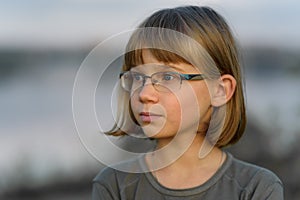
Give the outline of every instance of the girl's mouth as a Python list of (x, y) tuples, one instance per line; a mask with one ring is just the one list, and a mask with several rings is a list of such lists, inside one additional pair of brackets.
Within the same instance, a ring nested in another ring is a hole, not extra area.
[(163, 116), (158, 114), (147, 112), (141, 112), (139, 115), (142, 122), (147, 123), (149, 123), (160, 118), (161, 117)]

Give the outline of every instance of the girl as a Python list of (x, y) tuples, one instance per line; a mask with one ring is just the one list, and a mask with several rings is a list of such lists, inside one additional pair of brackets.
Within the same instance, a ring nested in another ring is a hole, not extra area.
[[(101, 199), (105, 200), (114, 199), (211, 199), (273, 199), (283, 199), (283, 187), (281, 181), (270, 171), (238, 160), (228, 153), (224, 152), (222, 148), (237, 142), (243, 134), (246, 123), (245, 109), (242, 84), (237, 49), (231, 32), (223, 17), (208, 7), (187, 6), (160, 10), (146, 19), (132, 35), (128, 43), (124, 59), (123, 70), (120, 75), (121, 86), (118, 115), (116, 125), (108, 134), (117, 136), (124, 135), (130, 135), (140, 128), (142, 133), (138, 137), (147, 137), (156, 141), (155, 150), (141, 156), (140, 162), (129, 161), (114, 168), (106, 168), (94, 179), (93, 190), (93, 199)], [(118, 170), (123, 167), (128, 170)]]

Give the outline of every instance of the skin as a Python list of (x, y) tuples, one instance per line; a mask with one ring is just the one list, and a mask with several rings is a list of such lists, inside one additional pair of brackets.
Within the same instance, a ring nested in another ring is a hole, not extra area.
[[(133, 113), (138, 122), (142, 127), (146, 135), (157, 140), (157, 149), (162, 149), (173, 142), (175, 148), (170, 148), (159, 155), (150, 154), (146, 157), (146, 161), (150, 169), (154, 167), (157, 161), (162, 162), (171, 158), (174, 152), (171, 150), (182, 148), (186, 145), (185, 142), (191, 138), (190, 143), (181, 156), (170, 164), (161, 168), (156, 169), (152, 172), (159, 182), (166, 187), (176, 189), (183, 189), (198, 186), (204, 183), (214, 175), (226, 158), (218, 147), (213, 147), (209, 154), (201, 160), (198, 155), (199, 150), (204, 140), (205, 133), (211, 116), (212, 108), (224, 105), (231, 98), (236, 86), (236, 81), (231, 75), (225, 74), (217, 81), (212, 82), (206, 81), (183, 81), (180, 90), (168, 94), (156, 91), (148, 78), (145, 86), (131, 94), (131, 105)], [(169, 64), (172, 69), (180, 73), (193, 74), (198, 74), (200, 71), (193, 66), (184, 63)], [(143, 50), (143, 59), (145, 64), (155, 63), (165, 65), (157, 60), (148, 50)], [(146, 66), (132, 70), (136, 70), (150, 76), (150, 75), (162, 69)], [(141, 112), (151, 112), (150, 117), (141, 115)], [(175, 140), (176, 134), (179, 139)]]

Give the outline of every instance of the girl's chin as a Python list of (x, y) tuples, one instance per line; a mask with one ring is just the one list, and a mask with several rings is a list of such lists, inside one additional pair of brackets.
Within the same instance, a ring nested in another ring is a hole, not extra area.
[(149, 124), (144, 124), (142, 125), (142, 129), (144, 133), (148, 138), (157, 139), (161, 137), (162, 135), (163, 137), (163, 133), (161, 132), (162, 128), (157, 127), (153, 126), (150, 122)]
[(144, 135), (149, 138), (152, 139), (163, 139), (172, 138), (177, 134), (172, 134), (164, 132), (165, 131), (157, 130), (151, 130), (144, 128), (143, 129)]

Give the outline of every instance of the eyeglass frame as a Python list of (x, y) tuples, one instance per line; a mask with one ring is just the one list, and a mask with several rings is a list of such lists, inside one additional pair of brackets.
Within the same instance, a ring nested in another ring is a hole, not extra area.
[[(179, 75), (180, 79), (180, 87), (181, 85), (183, 80), (191, 81), (202, 80), (206, 79), (207, 77), (203, 74), (183, 74), (178, 72), (172, 71), (164, 71), (164, 73), (170, 73)], [(155, 85), (152, 80), (152, 76), (158, 73), (163, 73), (161, 72), (156, 72), (150, 75), (150, 76), (137, 72), (133, 72), (134, 73), (137, 73), (141, 75), (143, 79), (143, 84), (139, 87), (144, 87), (146, 82), (146, 78), (150, 78), (151, 82), (151, 83), (153, 86)], [(121, 79), (124, 74), (128, 72), (130, 72), (132, 73), (131, 71), (124, 71), (119, 74), (119, 79)], [(157, 90), (156, 86), (155, 89), (156, 90), (160, 92), (163, 92), (158, 90)], [(123, 90), (124, 88), (127, 92), (127, 90), (122, 86)]]

